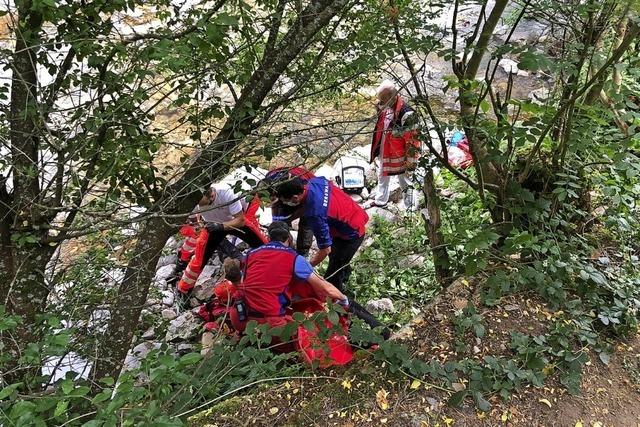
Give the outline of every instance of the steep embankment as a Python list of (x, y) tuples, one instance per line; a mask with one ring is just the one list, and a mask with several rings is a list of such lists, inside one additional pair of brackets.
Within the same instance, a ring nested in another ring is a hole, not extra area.
[[(316, 372), (317, 378), (294, 379), (256, 387), (249, 394), (231, 398), (190, 419), (191, 426), (218, 426), (255, 425), (264, 426), (287, 425), (368, 426), (381, 424), (392, 426), (571, 426), (638, 426), (640, 418), (640, 353), (640, 337), (636, 336), (627, 342), (618, 344), (607, 366), (591, 351), (581, 383), (581, 395), (570, 395), (558, 381), (557, 375), (552, 374), (542, 387), (527, 386), (512, 393), (507, 402), (496, 395), (487, 397), (492, 407), (485, 413), (478, 411), (472, 399), (468, 398), (457, 409), (446, 404), (454, 390), (415, 380), (402, 374), (391, 374), (383, 363), (375, 361), (371, 354), (363, 353), (360, 359), (347, 368)], [(459, 344), (455, 328), (456, 314), (473, 292), (473, 286), (461, 285), (449, 292), (408, 327), (399, 341), (405, 343), (414, 357), (428, 361), (437, 360), (442, 362), (460, 359), (465, 354), (455, 351)], [(522, 295), (514, 295), (499, 306), (481, 312), (487, 328), (484, 338), (464, 340), (471, 343), (469, 356), (476, 359), (514, 355), (507, 347), (512, 332), (535, 333), (547, 330), (555, 317), (559, 316), (541, 302)], [(463, 389), (469, 379), (462, 379), (453, 387)], [(503, 381), (499, 376), (490, 381)]]

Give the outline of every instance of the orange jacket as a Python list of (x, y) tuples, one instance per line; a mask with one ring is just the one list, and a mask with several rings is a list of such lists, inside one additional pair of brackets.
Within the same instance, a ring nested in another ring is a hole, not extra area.
[(382, 149), (382, 170), (383, 176), (388, 176), (401, 174), (406, 172), (408, 163), (415, 163), (419, 157), (420, 143), (417, 139), (417, 130), (405, 122), (407, 113), (413, 113), (413, 109), (398, 95), (393, 112), (393, 117), (388, 127), (384, 129), (386, 110), (380, 111), (373, 135), (371, 151), (370, 162), (373, 162)]

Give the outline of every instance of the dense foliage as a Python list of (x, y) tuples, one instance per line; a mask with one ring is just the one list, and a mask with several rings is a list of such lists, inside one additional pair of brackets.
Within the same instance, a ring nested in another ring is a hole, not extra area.
[[(183, 425), (187, 416), (238, 393), (250, 393), (254, 385), (310, 373), (292, 356), (274, 355), (267, 347), (271, 334), (290, 336), (291, 331), (256, 330), (235, 343), (221, 337), (205, 358), (195, 349), (179, 353), (166, 343), (150, 350), (139, 366), (120, 372), (127, 353), (150, 326), (162, 331), (167, 324), (145, 308), (149, 300), (163, 298), (152, 285), (158, 259), (169, 252), (164, 248), (198, 197), (197, 188), (224, 177), (231, 168), (246, 163), (268, 167), (273, 159), (314, 165), (333, 158), (342, 147), (368, 141), (373, 117), (359, 91), (383, 77), (394, 79), (421, 117), (420, 134), (426, 145), (416, 186), (426, 195), (425, 210), (392, 221), (376, 218), (369, 230), (369, 241), (354, 263), (352, 287), (358, 301), (389, 296), (398, 309), (384, 319), (399, 327), (462, 280), (473, 289), (475, 299), (451, 317), (456, 357), (449, 361), (425, 360), (394, 341), (383, 342), (373, 356), (391, 370), (436, 383), (451, 391), (450, 403), (456, 405), (470, 396), (480, 410), (487, 411), (491, 394), (507, 399), (525, 384), (540, 387), (549, 379), (557, 380), (571, 393), (579, 393), (582, 370), (591, 352), (608, 364), (616, 342), (637, 332), (640, 304), (640, 136), (640, 46), (637, 2), (591, 1), (455, 2), (449, 6), (433, 2), (336, 0), (288, 1), (85, 1), (15, 0), (0, 15), (9, 40), (0, 46), (0, 54), (10, 76), (0, 82), (0, 421), (8, 425)], [(543, 333), (512, 332), (504, 353), (473, 358), (472, 343), (490, 327), (482, 313), (513, 295), (528, 295), (550, 308)], [(450, 164), (446, 148), (448, 135), (457, 128), (466, 133), (475, 166), (461, 171)], [(69, 355), (90, 361), (83, 376), (72, 369), (60, 377), (49, 369)], [(355, 342), (382, 341), (376, 333), (356, 325), (352, 331)], [(542, 29), (532, 38), (517, 31), (526, 25)], [(329, 310), (325, 319), (336, 325), (337, 313)], [(532, 81), (542, 86), (529, 94)], [(452, 385), (467, 382), (462, 391)]]

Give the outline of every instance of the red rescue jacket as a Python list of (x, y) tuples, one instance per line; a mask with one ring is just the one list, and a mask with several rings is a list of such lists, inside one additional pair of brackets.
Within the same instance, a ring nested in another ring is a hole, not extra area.
[(403, 130), (402, 122), (405, 114), (414, 110), (398, 95), (393, 111), (393, 117), (387, 129), (384, 129), (386, 110), (380, 111), (373, 135), (370, 159), (371, 164), (382, 150), (382, 172), (383, 176), (387, 176), (398, 175), (406, 172), (407, 167), (407, 163), (416, 163), (419, 155), (420, 143), (416, 137), (418, 132), (414, 129), (409, 129)]
[(246, 304), (250, 319), (253, 311), (263, 316), (282, 316), (286, 314), (286, 309), (290, 302), (289, 286), (294, 282), (294, 274), (295, 260), (298, 255), (296, 251), (278, 242), (271, 242), (251, 251), (246, 257), (244, 281), (239, 287)]

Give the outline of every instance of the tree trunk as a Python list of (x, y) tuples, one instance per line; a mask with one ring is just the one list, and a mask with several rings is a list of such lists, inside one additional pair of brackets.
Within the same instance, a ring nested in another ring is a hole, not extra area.
[[(252, 131), (256, 120), (256, 113), (278, 79), (291, 63), (307, 46), (322, 28), (346, 6), (348, 0), (316, 0), (309, 4), (281, 41), (270, 52), (266, 52), (260, 67), (252, 75), (243, 90), (227, 121), (218, 135), (196, 158), (177, 182), (169, 187), (161, 200), (156, 203), (156, 211), (171, 214), (187, 213), (200, 199), (199, 189), (222, 178), (229, 170), (231, 166), (222, 160)], [(152, 220), (143, 226), (136, 248), (138, 252), (127, 268), (127, 274), (121, 288), (117, 306), (102, 341), (92, 375), (95, 380), (106, 376), (117, 378), (135, 332), (142, 306), (146, 298), (153, 274), (153, 270), (167, 237), (178, 228)], [(149, 234), (156, 234), (155, 238)]]
[[(503, 192), (504, 185), (498, 170), (489, 157), (489, 154), (485, 146), (485, 141), (475, 132), (476, 120), (476, 108), (472, 91), (471, 85), (475, 80), (482, 59), (488, 50), (489, 41), (508, 3), (508, 0), (497, 0), (481, 30), (477, 43), (473, 47), (473, 54), (464, 68), (464, 72), (461, 77), (459, 94), (462, 124), (469, 143), (469, 147), (474, 160), (474, 164), (478, 177), (478, 187), (479, 194), (484, 204), (490, 212), (494, 223), (502, 224), (508, 221), (508, 214), (504, 207), (505, 198)], [(486, 198), (485, 187), (496, 196), (495, 203)]]
[(129, 261), (123, 281), (120, 285), (117, 298), (111, 311), (107, 332), (100, 342), (99, 355), (92, 376), (94, 381), (107, 376), (115, 377), (120, 370), (131, 343), (132, 338), (137, 329), (140, 313), (147, 299), (150, 284), (154, 276), (156, 264), (168, 238), (175, 232), (175, 228), (159, 217), (147, 221), (140, 233), (136, 244), (134, 257)]
[(44, 273), (47, 263), (51, 258), (54, 248), (41, 245), (26, 245), (19, 247), (13, 247), (11, 254), (15, 271), (10, 282), (6, 283), (6, 296), (1, 303), (6, 304), (7, 313), (20, 316), (21, 320), (13, 334), (5, 333), (0, 335), (7, 351), (12, 355), (11, 361), (5, 366), (7, 377), (3, 378), (7, 383), (22, 382), (29, 388), (33, 390), (39, 389), (43, 385), (34, 379), (39, 373), (40, 367), (36, 365), (27, 370), (19, 371), (12, 371), (25, 348), (31, 343), (39, 343), (42, 337), (41, 328), (37, 322), (38, 316), (44, 314), (50, 289), (46, 286)]
[(426, 173), (423, 182), (423, 192), (425, 196), (427, 208), (423, 215), (425, 225), (433, 255), (434, 267), (437, 280), (441, 285), (446, 286), (449, 284), (451, 276), (449, 267), (450, 263), (445, 241), (440, 229), (441, 224), (440, 201), (436, 190), (433, 171), (431, 167), (427, 167)]
[[(0, 221), (0, 240), (2, 247), (2, 270), (0, 274), (0, 304), (6, 305), (8, 314), (21, 316), (22, 320), (13, 336), (3, 335), (2, 340), (16, 361), (28, 344), (40, 341), (40, 329), (36, 324), (37, 316), (44, 312), (49, 291), (44, 281), (44, 270), (56, 247), (39, 243), (46, 234), (46, 212), (41, 211), (40, 177), (38, 165), (39, 149), (39, 134), (43, 128), (40, 117), (37, 100), (38, 81), (37, 72), (37, 47), (40, 43), (42, 15), (33, 8), (32, 0), (16, 1), (17, 15), (15, 33), (16, 43), (11, 63), (12, 77), (9, 118), (11, 159), (13, 184), (12, 193), (8, 193), (4, 178), (0, 192), (0, 200), (6, 204), (0, 211), (4, 213)], [(10, 375), (27, 383), (30, 379), (25, 372), (14, 372)]]
[[(423, 193), (425, 197), (427, 208), (422, 214), (425, 224), (425, 228), (429, 238), (429, 244), (432, 250), (432, 255), (436, 277), (439, 283), (444, 286), (448, 284), (450, 277), (450, 272), (449, 268), (450, 264), (445, 242), (444, 237), (440, 231), (441, 224), (440, 201), (435, 185), (433, 171), (431, 166), (426, 166), (426, 174), (423, 180)], [(402, 53), (403, 57), (408, 68), (420, 103), (426, 108), (428, 112), (432, 112), (428, 96), (419, 83), (416, 70), (409, 54), (404, 45), (402, 36), (397, 19), (394, 19), (394, 34)], [(395, 3), (392, 1), (390, 6), (395, 7)], [(431, 119), (435, 121), (435, 116), (431, 115)]]

